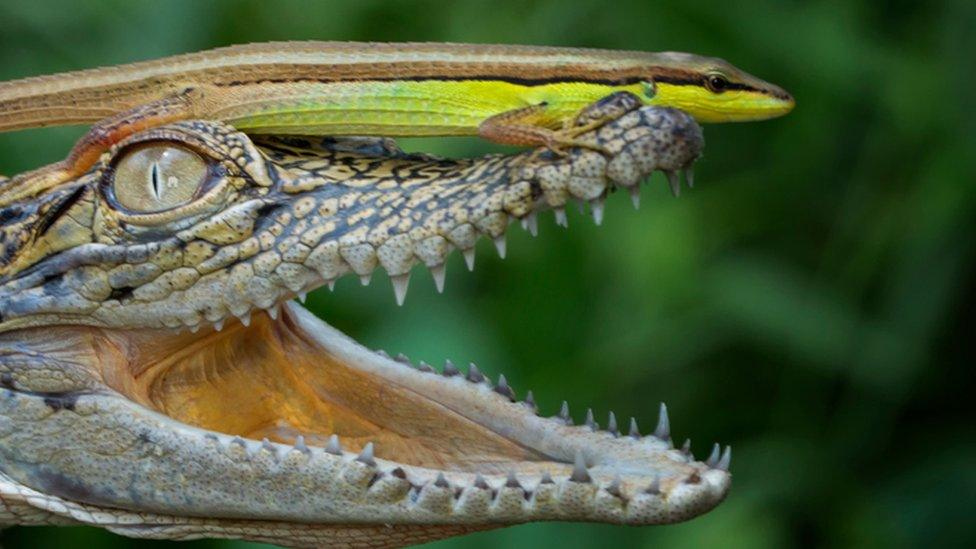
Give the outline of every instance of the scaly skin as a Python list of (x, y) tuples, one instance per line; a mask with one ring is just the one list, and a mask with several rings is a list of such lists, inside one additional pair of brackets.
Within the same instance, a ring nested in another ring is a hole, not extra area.
[[(393, 547), (534, 520), (593, 521), (636, 525), (678, 522), (709, 510), (723, 499), (730, 484), (728, 451), (698, 463), (687, 448), (674, 449), (665, 408), (653, 435), (641, 436), (634, 424), (621, 435), (614, 416), (601, 431), (589, 413), (585, 424), (575, 427), (566, 408), (552, 418), (539, 417), (530, 394), (521, 402), (503, 377), (493, 384), (472, 365), (465, 375), (448, 363), (441, 372), (363, 348), (289, 300), (350, 273), (366, 279), (380, 266), (389, 273), (401, 300), (412, 265), (422, 262), (441, 284), (446, 254), (459, 247), (469, 259), (480, 234), (495, 239), (503, 252), (504, 232), (513, 219), (534, 228), (536, 211), (552, 208), (559, 214), (570, 200), (589, 201), (596, 212), (611, 188), (635, 189), (652, 170), (688, 170), (703, 146), (699, 127), (682, 111), (641, 106), (635, 97), (619, 93), (588, 108), (575, 123), (606, 122), (581, 136), (607, 153), (575, 148), (565, 158), (543, 151), (470, 160), (444, 160), (401, 153), (388, 141), (266, 137), (253, 139), (217, 122), (189, 121), (144, 131), (111, 148), (87, 174), (36, 196), (0, 201), (0, 507), (0, 524), (94, 524), (128, 536), (179, 539), (202, 537), (242, 538), (296, 546)], [(197, 194), (184, 205), (154, 213), (134, 212), (120, 205), (125, 184), (143, 181), (121, 167), (133, 156), (154, 145), (194, 152), (208, 165)]]

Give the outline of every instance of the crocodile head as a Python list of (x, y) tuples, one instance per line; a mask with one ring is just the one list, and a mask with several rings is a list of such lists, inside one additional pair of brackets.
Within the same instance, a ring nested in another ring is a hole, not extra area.
[(606, 125), (583, 135), (595, 148), (559, 156), (543, 151), (470, 160), (446, 160), (402, 153), (386, 140), (250, 137), (218, 123), (193, 121), (143, 131), (112, 148), (87, 175), (27, 199), (0, 200), (0, 522), (28, 524), (80, 521), (140, 537), (238, 537), (291, 545), (313, 544), (394, 546), (536, 520), (594, 521), (638, 525), (677, 522), (709, 510), (723, 499), (729, 486), (728, 451), (697, 462), (687, 448), (673, 447), (665, 408), (652, 435), (611, 417), (602, 430), (590, 415), (575, 426), (566, 407), (550, 418), (540, 415), (530, 394), (518, 395), (503, 377), (489, 381), (472, 365), (464, 373), (449, 362), (440, 370), (366, 349), (306, 311), (292, 299), (349, 274), (367, 280), (378, 267), (387, 271), (401, 301), (413, 266), (421, 262), (442, 285), (446, 254), (458, 248), (471, 263), (476, 238), (494, 238), (502, 254), (507, 225), (519, 219), (532, 230), (538, 210), (553, 209), (561, 221), (567, 201), (589, 201), (597, 213), (607, 192), (620, 186), (634, 192), (650, 171), (688, 169), (703, 145), (699, 127), (681, 111), (639, 106), (623, 95), (597, 104), (584, 114), (611, 115)]

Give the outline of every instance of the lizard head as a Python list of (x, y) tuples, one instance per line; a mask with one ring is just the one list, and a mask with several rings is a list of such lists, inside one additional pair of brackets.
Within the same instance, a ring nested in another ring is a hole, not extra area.
[(718, 505), (729, 487), (728, 451), (697, 462), (687, 447), (674, 447), (665, 408), (650, 435), (611, 415), (602, 429), (591, 415), (576, 426), (567, 407), (545, 417), (529, 393), (517, 394), (504, 378), (489, 381), (473, 364), (464, 373), (448, 361), (441, 370), (367, 349), (321, 321), (291, 299), (348, 275), (367, 281), (378, 268), (388, 272), (400, 301), (416, 264), (431, 271), (440, 287), (446, 255), (456, 248), (469, 257), (479, 236), (500, 240), (514, 219), (534, 227), (537, 212), (584, 200), (597, 209), (612, 188), (635, 189), (651, 171), (688, 169), (702, 147), (700, 130), (691, 118), (675, 109), (638, 108), (631, 96), (602, 105), (622, 109), (616, 120), (584, 135), (608, 152), (575, 151), (564, 158), (544, 153), (452, 161), (402, 153), (385, 140), (250, 137), (218, 123), (192, 121), (146, 130), (113, 147), (85, 176), (33, 197), (0, 202), (5, 247), (0, 273), (0, 416), (21, 426), (0, 440), (0, 476), (34, 494), (33, 505), (97, 521), (101, 509), (132, 511), (131, 524), (116, 519), (110, 527), (130, 535), (171, 534), (245, 537), (289, 544), (346, 542), (371, 535), (376, 545), (397, 545), (531, 520), (577, 520), (653, 525), (684, 520)]
[(709, 123), (763, 120), (782, 116), (790, 112), (795, 106), (794, 98), (781, 87), (758, 78), (736, 67), (723, 59), (676, 52), (654, 54), (652, 66), (648, 68), (647, 103), (653, 105), (665, 105), (681, 109), (694, 116), (697, 121)]

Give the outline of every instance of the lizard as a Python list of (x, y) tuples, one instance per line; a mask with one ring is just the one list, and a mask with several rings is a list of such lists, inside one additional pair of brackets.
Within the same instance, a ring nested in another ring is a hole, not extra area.
[(43, 173), (15, 179), (7, 185), (25, 195), (81, 175), (108, 146), (143, 128), (184, 119), (220, 120), (249, 133), (335, 135), (420, 136), (477, 135), (502, 144), (545, 147), (558, 152), (569, 146), (594, 146), (576, 137), (601, 122), (579, 127), (569, 123), (583, 107), (614, 92), (629, 91), (648, 105), (676, 107), (690, 113), (699, 123), (762, 120), (787, 114), (794, 106), (794, 98), (781, 88), (747, 73), (721, 59), (678, 52), (647, 52), (558, 47), (427, 43), (275, 42), (240, 45), (133, 64), (36, 77), (0, 83), (0, 131), (57, 124), (96, 123), (64, 161), (44, 168)]

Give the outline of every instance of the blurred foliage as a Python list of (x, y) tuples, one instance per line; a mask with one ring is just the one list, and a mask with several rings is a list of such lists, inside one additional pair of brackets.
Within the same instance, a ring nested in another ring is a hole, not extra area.
[[(451, 257), (446, 295), (437, 296), (426, 274), (417, 271), (405, 306), (399, 309), (383, 276), (364, 289), (351, 278), (309, 297), (312, 310), (364, 343), (432, 362), (473, 360), (492, 375), (504, 371), (517, 389), (533, 388), (545, 412), (567, 398), (578, 415), (590, 405), (603, 417), (610, 408), (651, 424), (658, 400), (668, 400), (677, 438), (691, 437), (699, 454), (715, 439), (733, 444), (735, 484), (728, 500), (714, 512), (681, 525), (650, 529), (570, 524), (531, 524), (438, 543), (431, 547), (780, 547), (789, 545), (870, 547), (975, 546), (976, 468), (973, 359), (976, 112), (973, 107), (976, 6), (971, 0), (935, 2), (817, 2), (645, 0), (591, 1), (400, 2), (373, 0), (346, 2), (11, 2), (0, 3), (0, 79), (143, 59), (240, 42), (294, 39), (409, 40), (524, 43), (652, 50), (681, 50), (720, 56), (795, 93), (799, 107), (787, 118), (763, 123), (706, 127), (707, 155), (697, 166), (698, 187), (675, 201), (657, 175), (636, 213), (625, 196), (611, 197), (603, 227), (572, 211), (567, 232), (545, 217), (537, 240), (514, 227), (509, 236), (509, 258), (501, 262), (486, 241), (480, 245), (475, 273), (467, 273), (459, 256)], [(12, 174), (63, 157), (80, 128), (0, 134), (0, 167)], [(153, 545), (86, 528), (14, 529), (2, 534), (7, 547), (113, 547)], [(477, 140), (410, 141), (408, 146), (451, 155), (479, 155), (490, 148)], [(238, 542), (202, 541), (193, 546), (246, 547)]]

